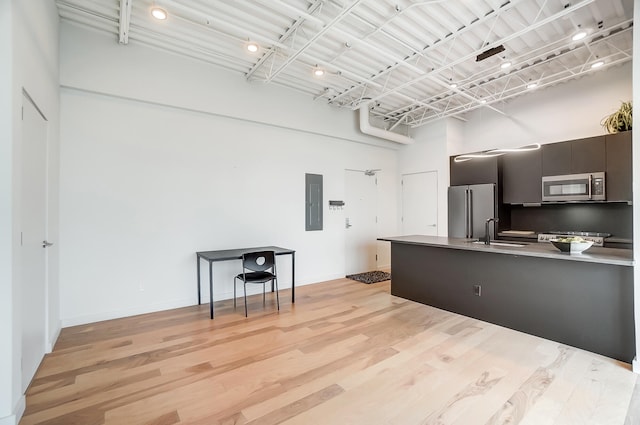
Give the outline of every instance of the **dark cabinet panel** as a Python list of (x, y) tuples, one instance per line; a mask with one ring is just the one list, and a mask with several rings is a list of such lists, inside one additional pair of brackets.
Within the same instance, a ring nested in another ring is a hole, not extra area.
[(561, 143), (556, 143), (543, 145), (541, 149), (542, 153), (542, 175), (545, 176), (562, 175), (571, 174), (571, 143), (567, 142), (563, 142)]
[(605, 135), (577, 140), (571, 141), (571, 173), (579, 173), (600, 172), (605, 170), (606, 165), (605, 142)]
[(542, 153), (540, 150), (526, 152), (510, 153), (503, 156), (502, 161), (502, 166), (503, 188), (502, 186), (503, 203), (514, 204), (537, 203), (541, 202)]
[(606, 146), (606, 195), (608, 201), (632, 201), (632, 131), (623, 132), (605, 136)]
[(491, 183), (498, 184), (498, 157), (476, 158), (462, 162), (455, 162), (454, 157), (450, 157), (450, 186), (473, 184), (478, 184)]
[(564, 142), (550, 144), (542, 146), (542, 176), (548, 176), (595, 172), (599, 172), (605, 170), (606, 164), (606, 157), (605, 136), (594, 137)]
[(391, 284), (391, 294), (435, 307), (521, 331), (597, 353), (629, 363), (635, 358), (633, 314), (633, 267), (503, 254), (398, 243), (391, 242), (391, 262), (394, 275)]

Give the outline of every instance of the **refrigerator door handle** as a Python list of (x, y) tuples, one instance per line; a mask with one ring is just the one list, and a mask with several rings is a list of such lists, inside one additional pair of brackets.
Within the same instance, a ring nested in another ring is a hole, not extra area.
[(472, 193), (471, 189), (466, 189), (465, 192), (465, 233), (467, 238), (473, 237), (472, 231), (473, 227), (472, 220)]

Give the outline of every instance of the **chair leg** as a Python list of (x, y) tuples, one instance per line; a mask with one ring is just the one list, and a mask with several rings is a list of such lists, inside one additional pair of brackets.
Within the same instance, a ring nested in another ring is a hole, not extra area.
[(244, 295), (245, 313), (245, 317), (248, 317), (247, 304), (246, 286), (246, 282), (245, 281), (243, 286), (244, 288)]
[(278, 312), (279, 310), (279, 294), (278, 283), (277, 279), (278, 278), (274, 279), (276, 292), (277, 306)]
[(235, 277), (233, 282), (234, 290), (234, 310), (236, 307), (236, 288), (237, 284), (236, 279)]
[(265, 286), (266, 282), (263, 282), (263, 308), (266, 304), (265, 297)]

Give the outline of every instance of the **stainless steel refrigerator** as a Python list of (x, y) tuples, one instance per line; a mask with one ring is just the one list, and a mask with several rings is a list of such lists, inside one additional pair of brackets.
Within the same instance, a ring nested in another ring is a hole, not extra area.
[[(497, 218), (497, 206), (495, 188), (495, 184), (478, 184), (475, 185), (450, 186), (448, 190), (448, 236), (453, 237), (483, 239), (486, 237), (486, 220), (489, 218)], [(495, 238), (495, 227), (493, 221), (490, 224), (490, 232), (491, 238)]]

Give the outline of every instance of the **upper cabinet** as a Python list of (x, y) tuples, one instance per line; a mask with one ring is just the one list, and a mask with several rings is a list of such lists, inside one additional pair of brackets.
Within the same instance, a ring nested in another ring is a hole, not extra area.
[(454, 157), (450, 157), (450, 186), (473, 184), (479, 184), (490, 183), (499, 184), (499, 165), (498, 161), (499, 157), (475, 158), (467, 161), (459, 162), (454, 162)]
[(555, 143), (542, 146), (542, 176), (548, 176), (595, 172), (599, 172), (605, 170), (606, 166), (606, 153), (605, 136), (599, 136), (588, 138), (575, 140), (567, 142)]
[(606, 166), (606, 159), (605, 136), (598, 136), (589, 138), (571, 141), (571, 174), (578, 173), (600, 172), (605, 170)]
[(541, 146), (542, 156), (542, 176), (562, 175), (571, 174), (571, 145), (567, 141), (562, 143), (555, 143)]
[(540, 203), (542, 198), (541, 189), (542, 165), (542, 153), (540, 149), (534, 151), (530, 151), (506, 154), (502, 158), (502, 189), (503, 203), (512, 204), (519, 204)]
[(605, 136), (606, 144), (606, 191), (607, 201), (615, 202), (632, 200), (632, 130)]

